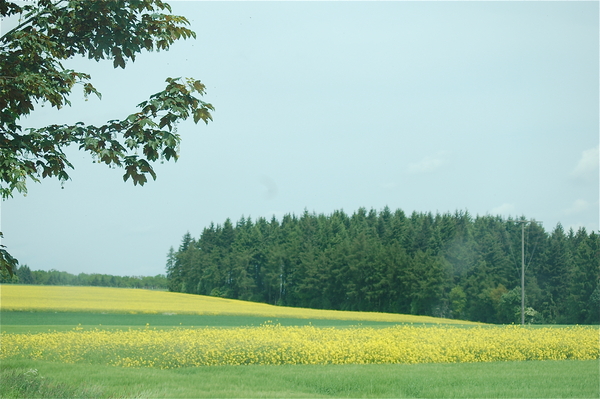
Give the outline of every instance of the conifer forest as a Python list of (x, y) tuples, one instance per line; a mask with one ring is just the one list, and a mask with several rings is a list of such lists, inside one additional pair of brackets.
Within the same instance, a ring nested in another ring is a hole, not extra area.
[(523, 252), (525, 263), (525, 322), (539, 324), (596, 324), (600, 322), (600, 240), (597, 232), (566, 230), (559, 224), (547, 232), (541, 224), (529, 222), (525, 218), (504, 220), (498, 216), (472, 216), (466, 211), (440, 214), (394, 211), (386, 207), (381, 211), (359, 209), (351, 215), (339, 210), (329, 215), (305, 212), (300, 216), (288, 213), (281, 220), (243, 217), (235, 223), (228, 219), (222, 223), (204, 228), (199, 239), (185, 233), (178, 249), (169, 249), (166, 266), (169, 290), (173, 291), (261, 302), (277, 305), (324, 309), (387, 312), (434, 316), (492, 323), (519, 323), (521, 315), (521, 273)]

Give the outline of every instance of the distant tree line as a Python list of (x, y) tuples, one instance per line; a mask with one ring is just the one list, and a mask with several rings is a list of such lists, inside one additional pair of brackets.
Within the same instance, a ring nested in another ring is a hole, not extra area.
[(40, 270), (32, 271), (26, 264), (15, 269), (15, 274), (11, 277), (6, 273), (0, 274), (0, 283), (43, 285), (91, 286), (133, 288), (137, 288), (163, 290), (167, 290), (168, 286), (168, 281), (165, 275), (160, 274), (155, 276), (117, 276), (105, 274), (91, 274), (81, 273), (77, 275), (52, 269), (48, 271)]
[[(169, 290), (173, 291), (254, 301), (287, 306), (327, 309), (387, 312), (435, 316), (493, 323), (520, 323), (521, 291), (521, 223), (491, 215), (473, 217), (466, 211), (445, 214), (392, 212), (388, 207), (379, 212), (362, 208), (350, 216), (341, 210), (328, 215), (305, 212), (300, 216), (287, 214), (281, 220), (260, 218), (254, 221), (244, 216), (234, 225), (229, 218), (221, 225), (210, 224), (196, 240), (186, 233), (177, 251), (170, 249), (166, 265)], [(526, 283), (526, 322), (579, 324), (598, 323), (600, 318), (600, 239), (596, 232), (589, 233), (583, 228), (565, 231), (559, 223), (550, 233), (537, 223), (527, 223), (525, 229)]]

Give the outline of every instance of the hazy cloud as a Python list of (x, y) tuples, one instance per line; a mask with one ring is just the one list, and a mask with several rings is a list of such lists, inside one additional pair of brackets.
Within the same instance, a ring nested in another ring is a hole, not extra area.
[(273, 199), (277, 196), (278, 192), (278, 187), (274, 180), (269, 177), (265, 175), (263, 175), (260, 179), (261, 184), (265, 187), (265, 191), (264, 192), (263, 197), (265, 200), (269, 200)]
[(572, 173), (574, 177), (589, 177), (593, 176), (598, 173), (599, 163), (599, 147), (597, 147), (583, 151), (580, 160), (575, 168)]
[(582, 199), (577, 199), (572, 205), (572, 206), (565, 210), (566, 215), (567, 214), (575, 214), (580, 213), (588, 209), (590, 205), (587, 201)]
[(412, 174), (416, 174), (427, 173), (431, 172), (437, 169), (444, 164), (443, 153), (440, 153), (435, 156), (428, 156), (424, 158), (418, 162), (414, 163), (410, 163), (408, 167), (408, 172)]
[(515, 205), (510, 203), (503, 203), (503, 204), (492, 209), (490, 212), (491, 215), (500, 215), (507, 216), (513, 214), (515, 210)]

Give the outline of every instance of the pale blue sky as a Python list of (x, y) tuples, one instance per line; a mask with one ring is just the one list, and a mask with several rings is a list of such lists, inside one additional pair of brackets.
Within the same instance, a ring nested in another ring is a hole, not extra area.
[(542, 221), (548, 231), (557, 225), (598, 231), (599, 53), (598, 2), (172, 2), (174, 13), (188, 17), (199, 38), (176, 43), (169, 52), (144, 54), (124, 70), (114, 70), (110, 62), (95, 63), (84, 59), (68, 62), (69, 67), (89, 73), (104, 99), (84, 101), (80, 90), (72, 96), (73, 108), (57, 111), (41, 107), (25, 121), (28, 126), (82, 121), (97, 124), (135, 112), (135, 105), (163, 88), (165, 77), (192, 76), (205, 82), (208, 92), (204, 99), (215, 106), (214, 121), (207, 126), (184, 123), (178, 128), (183, 138), (180, 161), (156, 166), (158, 179), (141, 188), (122, 181), (122, 170), (110, 170), (75, 150), (69, 150), (76, 168), (63, 190), (55, 179), (29, 185), (29, 194), (2, 202), (3, 242), (20, 261), (34, 269), (126, 275), (152, 275), (163, 273), (168, 247), (178, 247), (186, 230), (197, 238), (204, 227), (248, 215), (253, 218), (311, 211), (328, 214), (340, 208), (352, 214), (358, 207), (439, 213), (467, 210), (473, 215), (524, 216)]

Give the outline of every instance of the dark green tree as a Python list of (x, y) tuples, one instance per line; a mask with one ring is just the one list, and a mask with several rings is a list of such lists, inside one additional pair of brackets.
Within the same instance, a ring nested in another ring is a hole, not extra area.
[(507, 324), (514, 323), (520, 323), (521, 317), (521, 287), (519, 286), (511, 290), (502, 294), (498, 306), (498, 316), (499, 322)]
[(571, 324), (578, 324), (598, 322), (598, 313), (600, 313), (600, 308), (597, 303), (594, 303), (593, 294), (599, 285), (600, 277), (600, 261), (598, 243), (598, 237), (594, 232), (588, 236), (584, 229), (580, 229), (577, 233), (577, 237), (574, 237), (574, 241), (579, 243), (574, 252), (572, 266), (569, 271), (568, 276), (569, 288), (566, 303), (566, 318), (565, 322)]
[(34, 284), (35, 282), (34, 278), (30, 269), (27, 265), (22, 265), (16, 270), (16, 274), (18, 277), (20, 285), (21, 284)]
[(553, 231), (549, 239), (549, 244), (546, 256), (546, 262), (540, 268), (538, 280), (542, 293), (542, 315), (544, 319), (562, 323), (566, 321), (566, 301), (568, 293), (569, 272), (572, 268), (572, 255), (567, 235), (565, 233), (563, 228), (559, 223)]
[[(125, 68), (127, 61), (135, 61), (136, 55), (143, 51), (166, 50), (177, 40), (196, 36), (188, 27), (189, 21), (183, 16), (172, 15), (170, 5), (160, 0), (118, 0), (85, 2), (74, 0), (42, 0), (24, 3), (1, 0), (0, 5), (0, 18), (18, 18), (18, 25), (0, 36), (0, 193), (3, 199), (10, 197), (14, 191), (25, 193), (27, 178), (37, 182), (46, 177), (56, 177), (61, 181), (69, 180), (68, 169), (73, 167), (63, 150), (72, 144), (91, 154), (97, 161), (112, 166), (124, 168), (123, 180), (131, 179), (135, 185), (147, 183), (147, 175), (156, 178), (151, 161), (177, 159), (180, 138), (176, 130), (177, 123), (191, 117), (195, 122), (211, 120), (212, 105), (201, 100), (196, 96), (205, 94), (205, 85), (194, 79), (166, 78), (166, 88), (138, 105), (138, 111), (98, 126), (79, 122), (73, 125), (55, 125), (39, 128), (28, 128), (21, 125), (21, 119), (34, 111), (35, 107), (47, 103), (59, 109), (70, 104), (68, 97), (76, 84), (82, 85), (84, 95), (102, 96), (90, 82), (90, 75), (63, 67), (63, 61), (80, 56), (97, 61), (104, 59), (112, 59), (114, 68)], [(0, 246), (0, 268), (11, 274), (18, 262), (4, 248)]]
[(435, 256), (429, 251), (424, 252), (418, 249), (412, 260), (412, 264), (405, 278), (405, 282), (409, 286), (411, 303), (410, 305), (412, 314), (425, 315), (446, 316), (443, 304), (445, 286), (448, 280), (448, 264), (443, 258)]
[(453, 221), (452, 226), (453, 235), (447, 238), (445, 245), (444, 254), (445, 259), (450, 263), (452, 271), (452, 277), (455, 285), (460, 285), (464, 288), (468, 271), (472, 269), (476, 263), (477, 259), (476, 247), (476, 243), (473, 237), (473, 225), (472, 220), (468, 212), (457, 212), (452, 217)]
[(471, 270), (467, 274), (465, 286), (465, 292), (467, 296), (468, 303), (467, 308), (467, 318), (471, 320), (494, 323), (496, 319), (494, 305), (490, 293), (496, 286), (494, 276), (491, 271), (485, 260), (479, 260)]
[[(179, 251), (169, 257), (167, 270), (181, 264), (181, 284), (173, 284), (174, 290), (230, 297), (291, 306), (333, 309), (409, 313), (466, 319), (494, 323), (511, 323), (520, 321), (521, 225), (492, 216), (477, 216), (474, 220), (466, 211), (433, 215), (414, 212), (409, 219), (400, 209), (392, 213), (387, 207), (380, 213), (360, 207), (351, 217), (340, 211), (327, 215), (304, 212), (300, 217), (285, 215), (281, 222), (260, 218), (254, 222), (243, 218), (234, 225), (229, 219), (223, 224), (206, 228), (197, 242), (186, 234)], [(596, 233), (588, 235), (583, 229), (565, 234), (559, 224), (550, 237), (538, 224), (527, 224), (525, 237), (526, 279), (526, 321), (536, 323), (597, 323), (600, 317), (599, 240)]]
[(453, 317), (459, 319), (462, 317), (467, 301), (467, 297), (464, 291), (460, 285), (456, 285), (450, 290), (449, 297), (450, 305)]
[(177, 260), (177, 255), (172, 247), (170, 247), (167, 257), (166, 272), (169, 283), (168, 284), (169, 290), (173, 291), (177, 291), (181, 287), (182, 281), (181, 269), (180, 265)]

